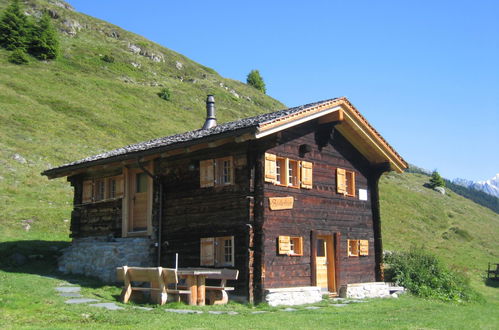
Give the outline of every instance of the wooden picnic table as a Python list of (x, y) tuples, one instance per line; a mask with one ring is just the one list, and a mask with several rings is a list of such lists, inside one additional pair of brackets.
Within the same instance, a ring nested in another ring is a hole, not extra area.
[(214, 275), (223, 273), (221, 269), (199, 268), (190, 267), (188, 268), (177, 268), (177, 274), (182, 277), (186, 277), (186, 283), (187, 287), (190, 292), (188, 304), (193, 305), (204, 306), (206, 299), (206, 288), (205, 281), (207, 275)]

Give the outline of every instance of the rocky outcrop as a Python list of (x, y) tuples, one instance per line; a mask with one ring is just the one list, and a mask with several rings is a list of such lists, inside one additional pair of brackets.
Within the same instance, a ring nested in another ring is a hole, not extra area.
[(128, 48), (132, 53), (140, 55), (145, 57), (155, 62), (164, 62), (164, 55), (160, 53), (155, 53), (151, 51), (142, 48), (132, 43), (128, 43)]

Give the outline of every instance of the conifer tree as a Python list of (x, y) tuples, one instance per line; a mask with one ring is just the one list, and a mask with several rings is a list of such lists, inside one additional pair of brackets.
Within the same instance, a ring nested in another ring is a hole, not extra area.
[(18, 0), (12, 0), (9, 6), (5, 10), (0, 19), (0, 46), (9, 50), (21, 49), (25, 50), (27, 48), (29, 40), (29, 22), (27, 16), (22, 11)]
[(260, 74), (258, 70), (251, 70), (247, 77), (247, 84), (250, 85), (264, 93), (266, 93), (266, 87), (263, 79)]
[(55, 59), (58, 53), (59, 43), (56, 31), (52, 24), (50, 16), (45, 12), (42, 17), (33, 27), (31, 32), (28, 52), (32, 55), (38, 59), (42, 60)]
[(445, 182), (438, 172), (435, 170), (434, 170), (430, 179), (430, 185), (432, 188), (439, 187), (445, 187)]

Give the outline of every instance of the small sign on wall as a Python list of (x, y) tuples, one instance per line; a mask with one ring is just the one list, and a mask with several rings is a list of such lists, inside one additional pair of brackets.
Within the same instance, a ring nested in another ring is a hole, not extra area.
[(368, 199), (368, 193), (366, 189), (359, 189), (359, 200), (363, 201), (367, 201)]
[(293, 209), (294, 198), (291, 196), (287, 196), (289, 197), (269, 197), (269, 206), (271, 210), (278, 210)]

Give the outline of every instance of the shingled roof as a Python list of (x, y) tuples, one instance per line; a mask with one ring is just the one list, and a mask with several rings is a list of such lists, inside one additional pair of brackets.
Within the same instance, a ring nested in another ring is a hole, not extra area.
[[(335, 98), (273, 112), (259, 115), (221, 124), (209, 129), (200, 129), (178, 134), (154, 139), (126, 146), (92, 156), (86, 158), (44, 171), (42, 174), (51, 177), (58, 177), (73, 170), (136, 157), (145, 154), (151, 154), (194, 144), (207, 140), (215, 140), (227, 136), (241, 135), (245, 133), (255, 133), (264, 127), (276, 126), (286, 121), (292, 121), (298, 116), (305, 117), (314, 110), (317, 112), (326, 107), (331, 107), (339, 102), (344, 103), (348, 103), (383, 142), (387, 144), (385, 140), (376, 132), (350, 103), (346, 98)], [(393, 148), (389, 148), (399, 157)]]

